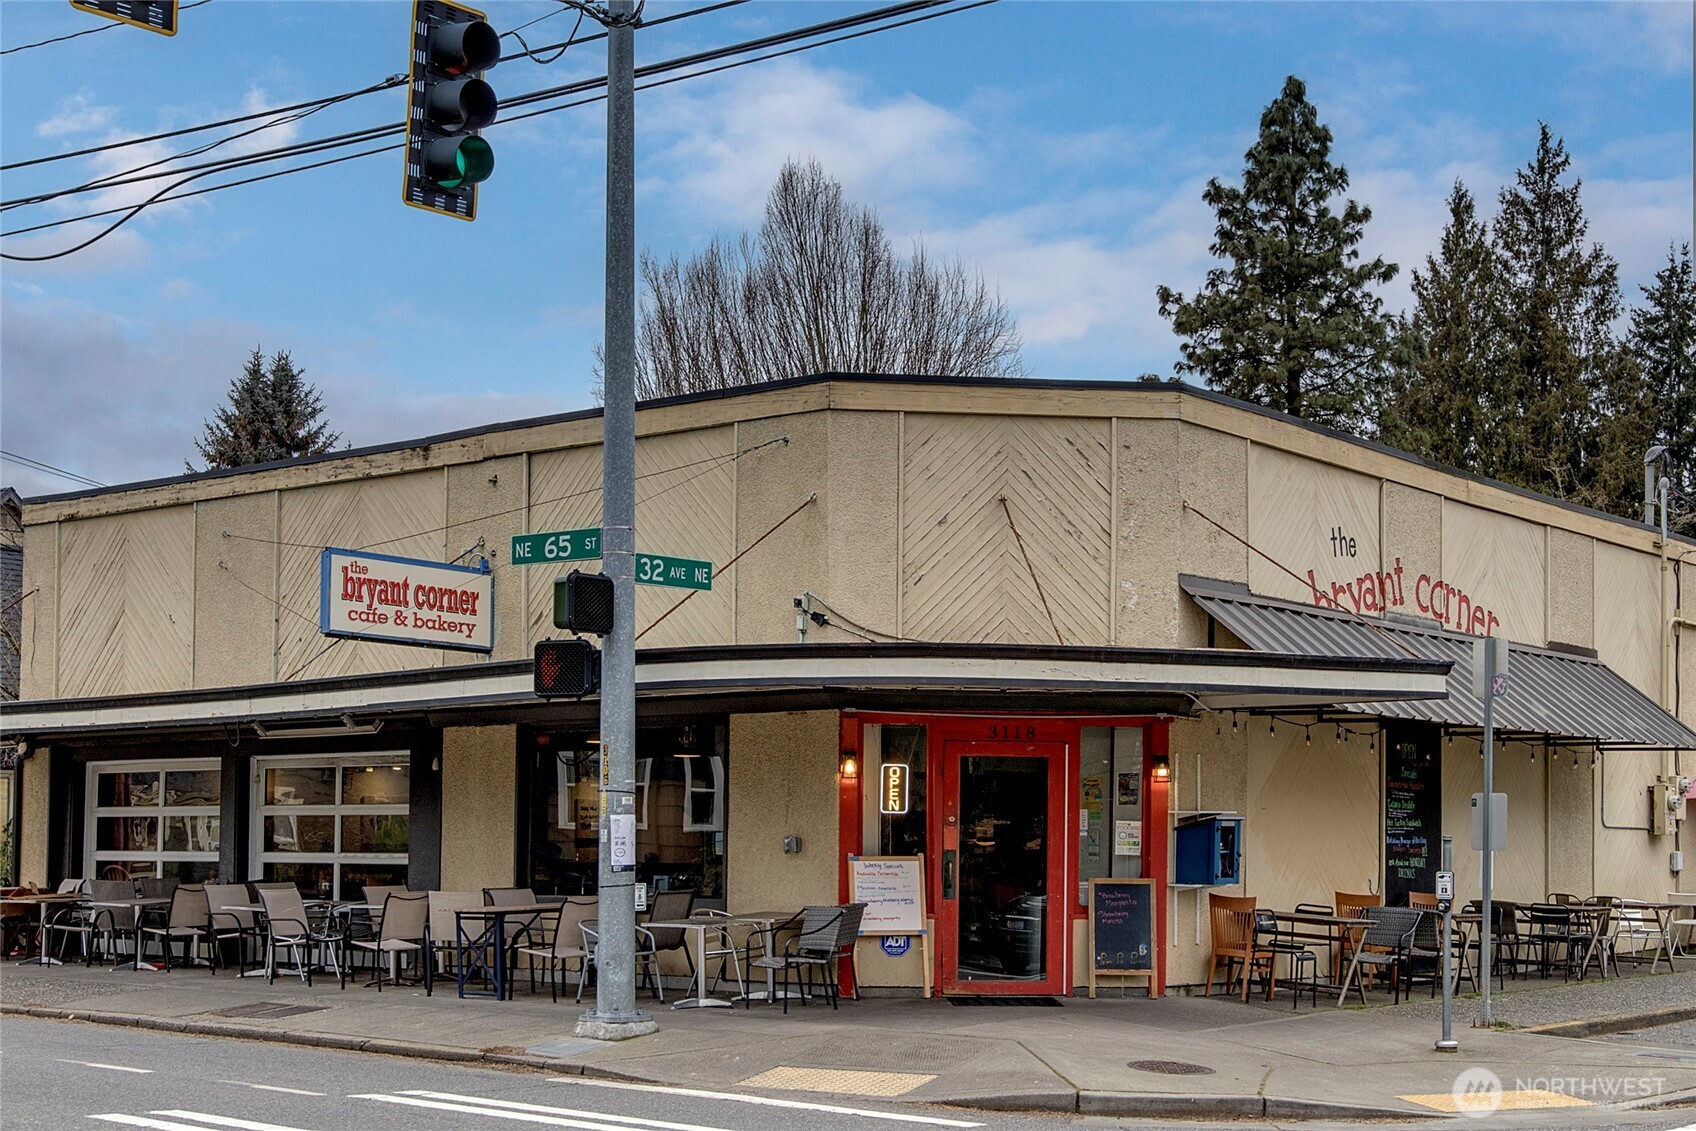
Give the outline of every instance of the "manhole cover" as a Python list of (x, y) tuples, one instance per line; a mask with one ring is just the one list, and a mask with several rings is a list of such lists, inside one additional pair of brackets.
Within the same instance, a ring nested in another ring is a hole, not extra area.
[(1163, 1060), (1140, 1060), (1127, 1063), (1129, 1068), (1146, 1072), (1171, 1075), (1190, 1075), (1213, 1074), (1215, 1070), (1203, 1065), (1186, 1062)]
[(306, 1006), (287, 1003), (258, 1002), (211, 1011), (210, 1015), (234, 1018), (261, 1019), (272, 1019), (288, 1017), (311, 1012), (319, 1011), (326, 1007)]

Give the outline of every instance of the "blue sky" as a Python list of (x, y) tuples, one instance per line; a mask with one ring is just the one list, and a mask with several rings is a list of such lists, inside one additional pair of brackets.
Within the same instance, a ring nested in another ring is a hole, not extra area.
[[(914, 241), (984, 272), (1017, 316), (1031, 375), (1110, 380), (1171, 371), (1178, 343), (1155, 311), (1158, 283), (1193, 291), (1206, 269), (1213, 218), (1199, 197), (1208, 177), (1237, 178), (1261, 112), (1290, 73), (1303, 78), (1352, 180), (1350, 195), (1373, 209), (1365, 249), (1403, 265), (1385, 300), (1405, 309), (1411, 272), (1436, 245), (1449, 186), (1464, 179), (1491, 216), (1498, 190), (1532, 154), (1540, 119), (1567, 141), (1593, 234), (1620, 262), (1628, 302), (1692, 229), (1692, 7), (1689, 3), (1287, 4), (1004, 2), (638, 94), (638, 247), (687, 255), (713, 236), (756, 227), (767, 188), (786, 157), (816, 156), (856, 202), (876, 208), (900, 249)], [(322, 391), (332, 425), (356, 446), (592, 404), (592, 351), (601, 334), (605, 108), (597, 103), (490, 129), (498, 164), (472, 225), (403, 207), (397, 152), (152, 208), (90, 249), (45, 264), (0, 264), (0, 445), (110, 484), (181, 472), (202, 424), (253, 347), (288, 349)], [(0, 57), (0, 164), (16, 162), (356, 89), (405, 68), (409, 3), (217, 0), (183, 12), (175, 39), (125, 27)], [(874, 5), (757, 2), (637, 32), (637, 65), (857, 12)], [(0, 196), (12, 200), (153, 161), (218, 135), (198, 135), (5, 172)], [(402, 90), (371, 94), (219, 149), (247, 152), (401, 120)], [(502, 98), (604, 73), (604, 45), (576, 46), (555, 64), (508, 61), (487, 76)], [(60, 0), (6, 0), (0, 46), (11, 48), (98, 24)], [(135, 200), (133, 187), (13, 209), (0, 216), (5, 231)], [(4, 240), (7, 252), (39, 255), (79, 242), (96, 229), (82, 223)], [(487, 7), (501, 32), (561, 8), (550, 0), (502, 0)], [(0, 479), (29, 496), (74, 486), (6, 461)], [(575, 17), (560, 12), (522, 32), (532, 47), (563, 41)], [(651, 0), (649, 19), (698, 6)]]

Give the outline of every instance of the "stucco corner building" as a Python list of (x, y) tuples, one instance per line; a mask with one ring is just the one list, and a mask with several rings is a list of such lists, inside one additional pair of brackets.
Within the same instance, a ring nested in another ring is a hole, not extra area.
[[(847, 897), (850, 856), (921, 857), (931, 948), (863, 945), (858, 974), (867, 989), (911, 993), (931, 974), (942, 993), (1068, 993), (1085, 982), (1087, 881), (1112, 877), (1151, 880), (1155, 990), (1200, 983), (1207, 963), (1206, 892), (1251, 894), (1265, 907), (1430, 890), (1438, 838), (1456, 837), (1458, 898), (1477, 895), (1477, 854), (1468, 849), (1473, 795), (1481, 789), (1482, 699), (1472, 690), (1473, 636), (1509, 641), (1495, 775), (1511, 814), (1495, 892), (1525, 902), (1557, 892), (1657, 899), (1690, 889), (1680, 781), (1693, 773), (1696, 659), (1680, 609), (1691, 544), (1646, 526), (1507, 487), (1183, 385), (823, 375), (638, 407), (637, 550), (714, 563), (710, 590), (638, 586), (638, 878), (740, 909), (793, 908)], [(43, 884), (81, 875), (284, 880), (344, 898), (371, 882), (457, 890), (528, 885), (543, 893), (592, 892), (600, 847), (597, 701), (535, 697), (531, 648), (551, 636), (555, 563), (511, 561), (514, 536), (595, 528), (600, 522), (600, 413), (586, 410), (309, 459), (23, 501), (22, 700), (6, 711), (5, 740), (18, 744), (20, 877)], [(423, 576), (424, 563), (469, 565), (478, 600), (431, 588), (432, 625), (451, 632), (463, 610), (467, 648), (326, 635), (333, 590), (379, 614), (378, 587), (331, 577), (327, 549)], [(1196, 878), (1195, 830), (1208, 830), (1215, 874)]]

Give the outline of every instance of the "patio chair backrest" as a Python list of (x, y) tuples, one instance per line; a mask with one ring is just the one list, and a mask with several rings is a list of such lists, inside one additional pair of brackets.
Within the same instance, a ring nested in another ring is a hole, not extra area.
[(1578, 904), (1582, 902), (1576, 895), (1565, 893), (1550, 893), (1547, 898), (1548, 903), (1559, 905), (1569, 905)]
[(593, 921), (598, 913), (598, 899), (591, 897), (578, 899), (567, 899), (562, 905), (561, 915), (555, 933), (553, 951), (557, 955), (573, 949), (584, 949), (582, 925), (585, 921)]
[(213, 924), (222, 929), (236, 928), (244, 930), (251, 929), (255, 924), (254, 919), (255, 913), (249, 910), (225, 910), (231, 907), (242, 907), (251, 903), (246, 886), (241, 884), (207, 884), (204, 889), (208, 904), (210, 917)]
[(81, 878), (68, 878), (60, 881), (56, 889), (56, 894), (72, 894), (82, 892), (87, 881)]
[[(97, 879), (89, 881), (88, 888), (89, 899), (96, 901), (135, 899), (135, 886), (132, 880), (103, 880)], [(103, 924), (109, 924), (117, 930), (134, 930), (136, 923), (135, 907), (97, 907), (92, 911)]]
[[(677, 889), (654, 893), (650, 898), (647, 922), (671, 921), (687, 919), (692, 911), (696, 893), (691, 889)], [(684, 944), (684, 931), (680, 928), (657, 928), (650, 928), (656, 949), (670, 949)]]
[(1408, 907), (1424, 910), (1435, 910), (1438, 906), (1438, 899), (1434, 893), (1416, 892), (1408, 892)]
[(477, 891), (429, 891), (427, 895), (430, 934), (433, 942), (439, 945), (456, 945), (456, 918), (453, 912), (457, 909), (478, 907), (483, 896)]
[(842, 950), (853, 947), (859, 936), (861, 924), (866, 907), (865, 903), (849, 903), (841, 906), (842, 916), (837, 925), (836, 948)]
[(510, 906), (532, 904), (538, 902), (533, 889), (529, 887), (515, 887), (511, 888), (483, 888), (483, 901), (486, 906)]
[(411, 893), (391, 892), (384, 901), (380, 938), (384, 941), (421, 941), (426, 933), (429, 906), (427, 893)]
[(809, 906), (804, 909), (800, 931), (793, 943), (796, 953), (815, 955), (827, 955), (835, 949), (838, 925), (844, 914), (843, 908), (832, 905), (822, 906)]
[(1334, 893), (1334, 903), (1337, 915), (1343, 917), (1362, 918), (1364, 909), (1382, 905), (1382, 898), (1374, 894), (1363, 894), (1338, 891)]
[(258, 885), (260, 901), (264, 908), (273, 933), (292, 934), (309, 929), (310, 924), (301, 894), (292, 883), (278, 886)]
[(365, 903), (376, 909), (377, 914), (381, 915), (388, 896), (395, 893), (406, 894), (409, 889), (403, 885), (366, 885), (363, 889), (363, 899)]
[(1256, 898), (1250, 897), (1240, 897), (1209, 893), (1208, 900), (1212, 944), (1216, 951), (1221, 948), (1243, 948), (1250, 944), (1255, 925)]
[(1499, 938), (1518, 937), (1519, 933), (1518, 927), (1519, 923), (1518, 911), (1520, 906), (1516, 901), (1492, 900), (1492, 931)]
[(141, 898), (172, 898), (179, 885), (179, 881), (173, 878), (141, 877), (136, 883)]
[(1321, 915), (1335, 915), (1332, 905), (1312, 903), (1298, 903), (1295, 910), (1298, 914)]
[(1392, 949), (1400, 949), (1408, 945), (1424, 913), (1417, 909), (1374, 906), (1366, 906), (1363, 911), (1368, 924), (1362, 939), (1362, 947), (1376, 947)]
[(1441, 943), (1440, 932), (1442, 917), (1432, 909), (1412, 908), (1421, 912), (1412, 936), (1412, 946), (1418, 950), (1429, 951), (1439, 951)]
[(209, 924), (210, 916), (208, 893), (203, 885), (181, 885), (173, 892), (168, 924), (169, 928), (190, 927), (206, 928)]

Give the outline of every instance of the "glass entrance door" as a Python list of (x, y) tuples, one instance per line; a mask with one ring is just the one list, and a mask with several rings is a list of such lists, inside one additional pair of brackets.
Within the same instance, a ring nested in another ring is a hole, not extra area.
[(947, 742), (943, 768), (941, 851), (939, 857), (941, 982), (944, 993), (1062, 993), (1069, 920), (1063, 894), (1065, 861), (1064, 814), (1065, 746), (1061, 743)]

